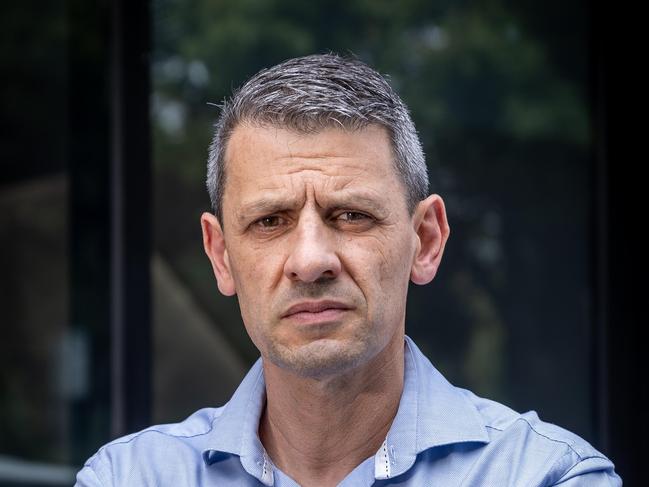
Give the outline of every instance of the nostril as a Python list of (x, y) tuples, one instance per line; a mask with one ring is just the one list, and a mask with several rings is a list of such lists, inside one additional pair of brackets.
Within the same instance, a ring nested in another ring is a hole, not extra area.
[(285, 265), (285, 274), (291, 281), (314, 282), (322, 279), (329, 280), (334, 278), (339, 274), (340, 264), (336, 256), (332, 254), (328, 255), (322, 255), (315, 259), (313, 258), (306, 260), (299, 259), (294, 256), (289, 257)]
[(311, 222), (302, 219), (301, 225), (294, 234), (295, 238), (291, 243), (290, 253), (287, 257), (284, 269), (285, 276), (292, 281), (313, 282), (323, 278), (329, 280), (336, 277), (340, 271), (341, 264), (337, 252), (337, 245), (334, 240), (330, 239), (326, 229), (319, 221)]

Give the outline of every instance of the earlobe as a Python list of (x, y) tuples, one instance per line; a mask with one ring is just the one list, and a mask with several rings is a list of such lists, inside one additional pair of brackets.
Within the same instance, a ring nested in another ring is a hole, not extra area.
[(411, 279), (413, 283), (421, 285), (429, 283), (435, 276), (440, 264), (447, 239), (450, 233), (443, 199), (438, 195), (432, 195), (418, 204), (413, 219), (418, 242), (411, 270)]
[(212, 265), (213, 271), (217, 281), (218, 287), (221, 293), (227, 296), (231, 296), (237, 293), (232, 274), (228, 254), (221, 225), (216, 217), (212, 214), (207, 212), (202, 214), (201, 221), (204, 249)]

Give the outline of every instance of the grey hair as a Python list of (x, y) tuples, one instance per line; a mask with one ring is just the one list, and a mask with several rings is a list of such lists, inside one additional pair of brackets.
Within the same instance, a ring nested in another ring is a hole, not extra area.
[(359, 130), (371, 124), (383, 126), (390, 136), (396, 171), (405, 185), (408, 209), (411, 213), (418, 202), (428, 196), (428, 173), (422, 148), (413, 122), (406, 106), (382, 75), (359, 60), (331, 54), (321, 54), (292, 59), (257, 73), (223, 103), (221, 114), (215, 126), (215, 133), (209, 149), (207, 172), (207, 187), (215, 215), (222, 222), (222, 202), (226, 179), (225, 154), (228, 141), (234, 129), (243, 122), (267, 126), (286, 128), (302, 133), (315, 133), (326, 128), (338, 126), (348, 130)]

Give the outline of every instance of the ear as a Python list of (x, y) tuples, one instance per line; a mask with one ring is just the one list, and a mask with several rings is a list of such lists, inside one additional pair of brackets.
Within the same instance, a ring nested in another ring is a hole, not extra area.
[(413, 221), (418, 241), (416, 252), (414, 256), (411, 271), (411, 279), (415, 284), (424, 285), (433, 280), (440, 265), (445, 245), (450, 233), (444, 202), (439, 195), (434, 194), (419, 203), (413, 215)]
[(218, 220), (213, 214), (205, 212), (201, 217), (201, 223), (203, 238), (204, 249), (212, 265), (220, 292), (226, 296), (231, 296), (236, 294), (236, 290), (232, 274), (222, 228)]

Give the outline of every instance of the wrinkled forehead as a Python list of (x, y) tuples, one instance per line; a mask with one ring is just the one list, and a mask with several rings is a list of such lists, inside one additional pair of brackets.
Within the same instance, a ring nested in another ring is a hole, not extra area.
[(389, 198), (394, 192), (405, 201), (405, 189), (396, 171), (390, 140), (386, 129), (377, 125), (369, 125), (361, 129), (352, 130), (336, 127), (326, 128), (317, 132), (307, 133), (279, 127), (254, 124), (242, 124), (233, 131), (228, 144), (225, 160), (227, 175), (224, 190), (224, 206), (235, 201), (240, 202), (266, 194), (277, 195), (283, 191), (296, 190), (299, 184), (317, 185), (320, 192), (349, 192), (353, 189), (356, 194), (361, 194), (363, 189), (370, 194), (388, 190), (390, 195), (384, 194), (377, 197)]
[(358, 128), (349, 128), (332, 125), (316, 131), (295, 130), (291, 127), (245, 122), (240, 124), (231, 132), (224, 156), (225, 169), (230, 173), (254, 171), (261, 171), (269, 175), (293, 170), (305, 166), (324, 171), (345, 168), (351, 170), (397, 174), (389, 132), (382, 126), (374, 124)]
[[(281, 149), (280, 144), (286, 144), (284, 148), (287, 152), (292, 152), (303, 141), (307, 140), (318, 141), (320, 149), (328, 149), (334, 152), (337, 147), (342, 136), (348, 139), (355, 139), (359, 141), (355, 149), (363, 150), (370, 157), (366, 159), (367, 166), (372, 166), (379, 151), (382, 159), (390, 160), (390, 170), (399, 178), (396, 161), (396, 154), (390, 130), (381, 124), (360, 122), (343, 124), (332, 118), (327, 124), (311, 128), (306, 128), (302, 125), (295, 126), (291, 124), (287, 125), (258, 120), (245, 120), (240, 122), (230, 131), (225, 149), (222, 168), (226, 178), (230, 168), (234, 162), (245, 164), (246, 160), (244, 150), (257, 147), (260, 151), (259, 155), (263, 157), (263, 152), (271, 146), (275, 149)], [(237, 143), (239, 139), (245, 139), (245, 144)], [(309, 157), (308, 152), (304, 151), (303, 155)], [(369, 143), (363, 144), (364, 140), (368, 139)]]

